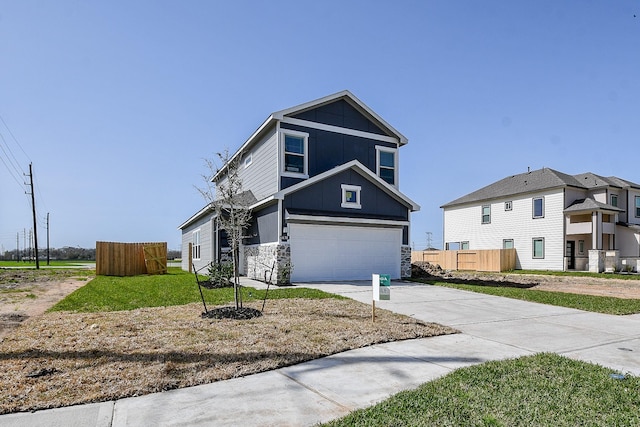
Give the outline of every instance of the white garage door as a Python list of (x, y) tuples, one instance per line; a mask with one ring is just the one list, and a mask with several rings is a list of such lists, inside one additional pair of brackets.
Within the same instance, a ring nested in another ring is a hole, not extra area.
[(348, 280), (370, 280), (372, 273), (389, 274), (393, 278), (400, 278), (400, 250), (402, 238), (402, 230), (398, 228), (380, 228), (328, 225), (289, 224), (291, 254), (293, 267), (292, 282), (309, 281)]

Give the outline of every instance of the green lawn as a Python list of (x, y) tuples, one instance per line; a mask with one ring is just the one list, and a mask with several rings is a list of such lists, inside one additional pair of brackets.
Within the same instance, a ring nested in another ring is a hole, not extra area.
[(437, 281), (415, 279), (414, 281), (429, 284), (493, 295), (552, 305), (578, 309), (588, 311), (608, 314), (621, 315), (640, 313), (640, 300), (636, 299), (625, 299), (610, 297), (597, 296), (566, 293), (517, 288), (504, 286), (493, 286), (469, 284), (459, 284)]
[[(66, 268), (84, 268), (88, 265), (95, 264), (95, 261), (75, 260), (51, 260), (48, 267), (47, 264), (46, 259), (40, 259), (39, 262), (40, 268), (56, 267), (57, 268), (63, 267)], [(0, 263), (0, 268), (6, 268), (8, 267), (15, 268), (15, 267), (27, 269), (35, 269), (36, 265), (35, 261), (22, 262), (20, 261), (4, 261), (3, 259)]]
[(524, 274), (547, 275), (559, 276), (588, 277), (607, 279), (634, 280), (640, 280), (640, 274), (601, 273), (594, 273), (583, 271), (560, 271), (538, 270), (514, 270), (507, 273), (512, 274)]
[[(98, 276), (86, 285), (72, 293), (48, 311), (55, 311), (94, 312), (109, 311), (131, 310), (144, 307), (155, 307), (181, 305), (202, 301), (194, 275), (177, 268), (168, 268), (168, 274), (160, 275), (144, 275), (128, 277)], [(268, 294), (268, 298), (334, 298), (338, 296), (320, 291), (304, 288), (279, 288), (273, 287)], [(227, 304), (234, 301), (233, 288), (224, 288), (220, 289), (202, 289), (207, 305)], [(266, 291), (252, 288), (243, 288), (243, 300), (247, 302), (263, 299)]]
[(612, 370), (595, 365), (576, 361), (553, 354), (539, 354), (512, 360), (492, 362), (457, 370), (437, 380), (424, 384), (415, 390), (402, 392), (373, 407), (356, 411), (339, 420), (326, 424), (333, 427), (343, 426), (640, 426), (640, 378), (629, 376), (621, 380), (611, 378)]

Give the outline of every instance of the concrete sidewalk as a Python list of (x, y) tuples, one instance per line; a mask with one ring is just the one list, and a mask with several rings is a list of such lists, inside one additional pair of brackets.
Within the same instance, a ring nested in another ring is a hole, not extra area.
[[(461, 334), (383, 344), (355, 350), (277, 370), (221, 382), (110, 402), (49, 410), (0, 416), (0, 426), (221, 426), (242, 424), (256, 426), (309, 426), (345, 415), (352, 410), (369, 406), (395, 393), (445, 375), (455, 369), (492, 360), (517, 357), (540, 352), (555, 352), (572, 358), (600, 364), (624, 373), (640, 374), (640, 315), (626, 316), (605, 315), (408, 282), (393, 282), (390, 301), (378, 301), (375, 306), (421, 319), (455, 327), (461, 330)], [(341, 284), (298, 284), (340, 294), (365, 303), (371, 304), (371, 282), (352, 282)]]

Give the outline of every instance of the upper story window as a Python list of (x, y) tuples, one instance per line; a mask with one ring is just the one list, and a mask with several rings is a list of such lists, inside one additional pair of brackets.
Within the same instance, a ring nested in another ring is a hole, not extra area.
[(200, 231), (200, 230), (199, 229), (192, 232), (192, 259), (196, 260), (200, 259), (201, 255)]
[(618, 205), (618, 196), (615, 194), (611, 194), (610, 199), (610, 204), (615, 207), (619, 206)]
[(512, 209), (512, 201), (509, 201), (505, 202), (505, 211), (511, 211)]
[(482, 224), (489, 224), (491, 221), (491, 206), (489, 205), (483, 205), (482, 208)]
[(395, 186), (397, 185), (397, 149), (380, 146), (376, 146), (377, 171), (377, 175), (382, 179), (388, 183)]
[(533, 218), (543, 218), (544, 216), (544, 198), (540, 197), (538, 198), (534, 198), (533, 201), (533, 215), (532, 213)]
[(503, 239), (503, 249), (513, 249), (514, 247), (514, 240), (512, 239)]
[(469, 241), (462, 241), (461, 243), (460, 241), (460, 246), (461, 250), (469, 250)]
[(245, 157), (244, 162), (244, 167), (246, 168), (252, 164), (252, 153), (250, 153)]
[(341, 207), (346, 208), (350, 208), (361, 209), (360, 196), (361, 187), (351, 185), (343, 184), (341, 185), (342, 195), (342, 200)]
[(282, 174), (287, 176), (302, 177), (308, 177), (308, 134), (300, 132), (286, 130), (281, 132), (282, 154)]
[(635, 216), (636, 218), (640, 218), (640, 196), (635, 196)]

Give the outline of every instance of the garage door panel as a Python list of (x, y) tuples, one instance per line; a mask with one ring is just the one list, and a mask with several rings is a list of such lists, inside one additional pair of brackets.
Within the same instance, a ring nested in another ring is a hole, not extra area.
[(390, 274), (394, 278), (398, 278), (400, 274), (400, 261), (401, 229), (318, 225), (312, 224), (290, 224), (290, 240), (293, 268), (292, 281), (351, 280), (369, 280), (372, 273)]

